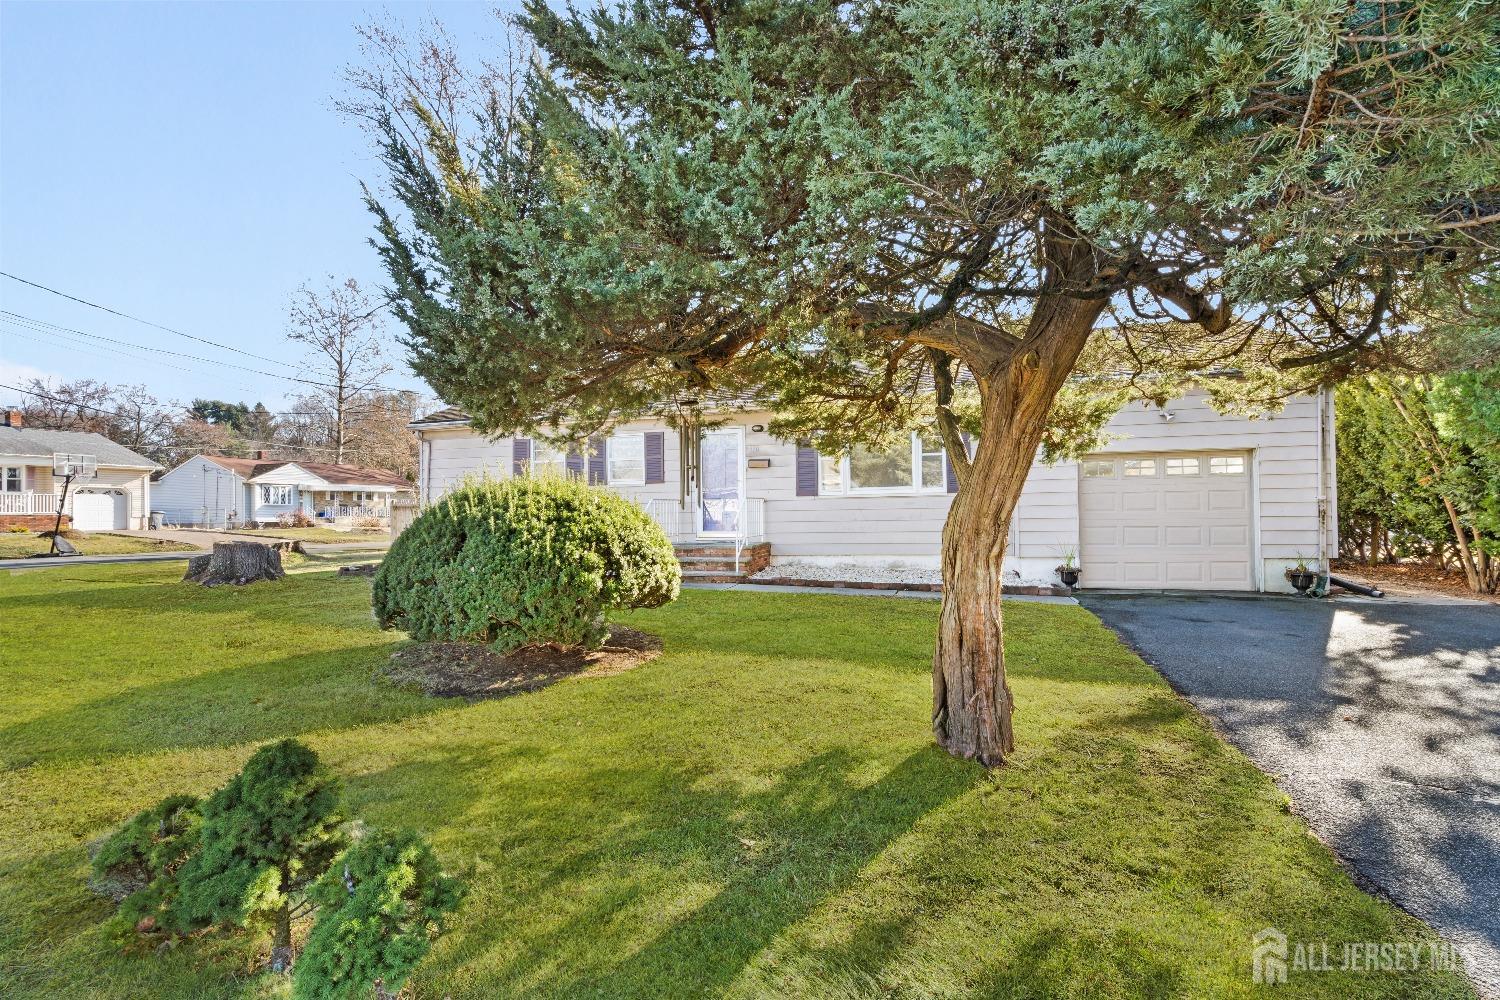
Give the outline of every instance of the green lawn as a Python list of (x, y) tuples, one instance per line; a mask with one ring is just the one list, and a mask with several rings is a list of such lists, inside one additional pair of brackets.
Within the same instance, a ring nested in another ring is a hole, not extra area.
[(252, 529), (248, 528), (234, 529), (234, 534), (255, 535), (322, 543), (327, 542), (361, 542), (384, 543), (390, 541), (389, 530), (366, 531), (362, 530), (340, 531), (327, 527), (307, 527)]
[[(181, 568), (130, 564), (0, 576), (0, 993), (16, 997), (285, 997), (286, 985), (254, 972), (265, 953), (243, 936), (195, 939), (162, 956), (118, 956), (97, 930), (108, 906), (85, 891), (86, 842), (170, 791), (206, 792), (229, 777), (260, 742), (291, 735), (308, 740), (347, 781), (349, 805), (365, 821), (422, 830), (472, 892), (415, 979), (414, 997), (1251, 997), (1250, 935), (1272, 924), (1296, 940), (1373, 941), (1430, 937), (1422, 925), (1355, 888), (1265, 777), (1213, 735), (1158, 677), (1080, 608), (1017, 603), (1007, 612), (1021, 746), (1012, 765), (991, 775), (930, 746), (928, 659), (937, 605), (926, 601), (689, 591), (672, 607), (625, 617), (664, 636), (666, 655), (624, 675), (568, 680), (537, 693), (476, 704), (430, 700), (372, 682), (371, 673), (401, 639), (373, 627), (366, 580), (313, 572), (243, 589), (178, 585)], [(1451, 974), (1295, 974), (1275, 996), (1460, 997), (1471, 993)]]
[[(92, 533), (68, 539), (81, 553), (86, 555), (127, 554), (163, 551), (191, 551), (195, 546), (176, 542), (105, 533)], [(34, 533), (22, 533), (0, 532), (0, 558), (20, 558), (50, 551), (51, 540)]]

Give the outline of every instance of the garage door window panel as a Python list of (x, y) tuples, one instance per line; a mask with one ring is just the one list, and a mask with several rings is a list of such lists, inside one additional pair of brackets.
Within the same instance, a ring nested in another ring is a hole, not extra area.
[(1210, 475), (1243, 475), (1245, 470), (1244, 460), (1243, 456), (1215, 456), (1210, 459)]
[(1165, 471), (1167, 476), (1197, 476), (1201, 474), (1201, 461), (1198, 457), (1176, 458), (1166, 458), (1165, 463)]
[(1153, 477), (1157, 475), (1157, 463), (1155, 459), (1126, 459), (1123, 463), (1123, 475), (1128, 478), (1147, 477)]

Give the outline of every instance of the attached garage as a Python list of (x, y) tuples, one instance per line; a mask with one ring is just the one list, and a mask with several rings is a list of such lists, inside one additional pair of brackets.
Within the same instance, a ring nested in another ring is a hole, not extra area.
[(72, 510), (72, 527), (83, 531), (116, 530), (128, 527), (129, 509), (129, 498), (123, 490), (80, 490), (74, 494), (71, 502)]
[(1254, 590), (1251, 476), (1251, 460), (1249, 452), (1162, 452), (1139, 454), (1099, 455), (1084, 459), (1079, 466), (1080, 562), (1088, 588)]

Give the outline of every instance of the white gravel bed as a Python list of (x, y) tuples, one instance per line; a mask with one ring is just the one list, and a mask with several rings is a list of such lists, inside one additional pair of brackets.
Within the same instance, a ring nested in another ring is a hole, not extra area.
[(896, 561), (876, 563), (851, 562), (817, 562), (795, 559), (774, 559), (768, 567), (753, 576), (752, 580), (792, 579), (832, 582), (886, 583), (895, 584), (933, 584), (942, 583), (940, 568)]

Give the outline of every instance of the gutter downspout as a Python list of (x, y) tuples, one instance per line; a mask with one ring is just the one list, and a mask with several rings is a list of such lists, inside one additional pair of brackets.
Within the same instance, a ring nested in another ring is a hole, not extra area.
[(1320, 385), (1317, 395), (1317, 433), (1318, 437), (1317, 458), (1317, 563), (1320, 578), (1318, 582), (1321, 595), (1326, 595), (1330, 589), (1329, 578), (1331, 571), (1328, 548), (1328, 522), (1330, 511), (1328, 480), (1328, 471), (1331, 464), (1327, 453), (1329, 437), (1328, 418), (1328, 404), (1329, 393), (1328, 388)]

